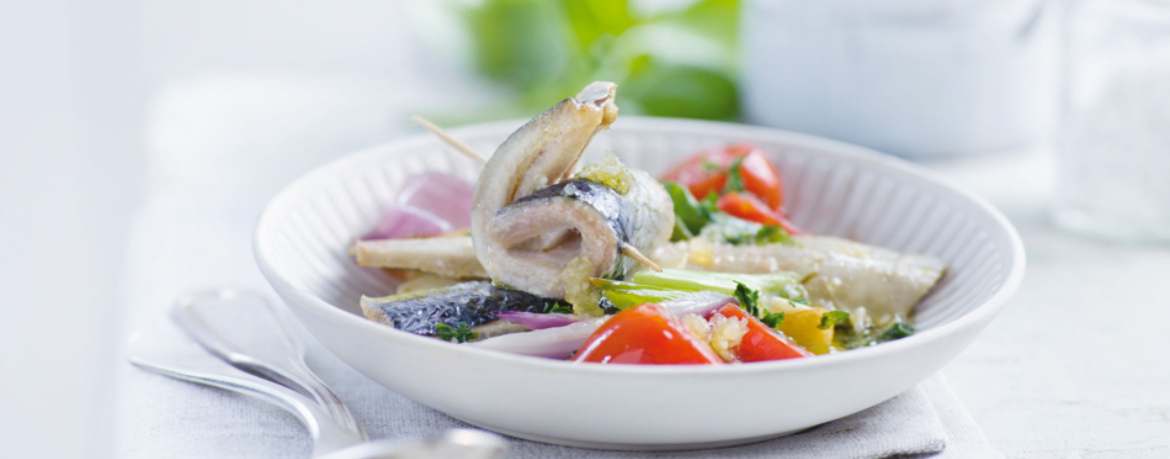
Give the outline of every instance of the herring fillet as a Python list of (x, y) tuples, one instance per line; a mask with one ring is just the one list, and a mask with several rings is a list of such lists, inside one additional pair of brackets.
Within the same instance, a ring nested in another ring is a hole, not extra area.
[(488, 237), (506, 249), (497, 265), (497, 274), (503, 274), (504, 282), (549, 297), (564, 296), (566, 279), (563, 272), (570, 261), (583, 254), (590, 261), (589, 272), (579, 273), (587, 277), (613, 276), (619, 278), (636, 266), (636, 262), (621, 255), (621, 245), (627, 243), (647, 252), (668, 240), (674, 219), (669, 198), (655, 179), (641, 171), (631, 171), (632, 183), (625, 196), (606, 186), (583, 180), (570, 180), (546, 187), (501, 209), (488, 226)]
[(600, 185), (568, 180), (574, 174), (583, 151), (596, 133), (609, 127), (618, 114), (615, 83), (595, 82), (584, 89), (574, 98), (565, 100), (530, 121), (512, 134), (489, 159), (478, 181), (472, 211), (472, 236), (477, 257), (492, 280), (546, 297), (566, 298), (566, 283), (586, 286), (589, 277), (623, 272), (631, 266), (621, 254), (621, 244), (628, 243), (640, 251), (649, 252), (668, 238), (674, 220), (670, 198), (653, 178), (641, 171), (630, 171), (634, 184), (623, 196)]
[(525, 292), (495, 286), (485, 281), (473, 281), (442, 288), (381, 297), (362, 297), (360, 303), (363, 313), (368, 319), (411, 333), (427, 336), (436, 336), (436, 325), (441, 323), (453, 328), (464, 326), (480, 333), (480, 338), (528, 330), (522, 326), (498, 320), (496, 313), (503, 311), (537, 312), (550, 303), (557, 304), (557, 300), (541, 298)]
[(418, 270), (449, 277), (462, 278), (487, 278), (487, 273), (476, 257), (471, 238), (466, 236), (405, 239), (358, 240), (351, 250), (359, 265), (369, 267)]
[(883, 313), (909, 315), (914, 307), (943, 276), (947, 267), (943, 261), (926, 255), (908, 254), (830, 236), (804, 235), (793, 237), (798, 243), (794, 246), (779, 244), (757, 245), (732, 245), (699, 238), (662, 246), (651, 257), (665, 266), (720, 272), (765, 273), (791, 270), (803, 279), (802, 283), (814, 301), (827, 302), (839, 308), (850, 310), (865, 306), (871, 314)]

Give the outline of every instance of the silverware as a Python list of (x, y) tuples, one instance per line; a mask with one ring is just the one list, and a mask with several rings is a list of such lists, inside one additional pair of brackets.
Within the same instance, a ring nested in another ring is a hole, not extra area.
[(247, 373), (228, 364), (209, 354), (196, 344), (177, 340), (158, 331), (164, 329), (165, 324), (136, 331), (131, 337), (128, 351), (129, 361), (144, 369), (173, 378), (221, 388), (257, 398), (279, 406), (299, 418), (309, 431), (314, 440), (313, 457), (319, 457), (364, 442), (366, 436), (337, 420), (331, 413), (306, 396), (276, 383)]
[(187, 334), (212, 354), (240, 369), (258, 374), (290, 388), (297, 389), (309, 395), (336, 419), (356, 432), (364, 439), (367, 435), (343, 402), (306, 364), (304, 346), (292, 336), (286, 316), (280, 313), (260, 294), (244, 291), (222, 289), (183, 295), (171, 310), (171, 319)]
[(289, 331), (286, 318), (259, 294), (233, 290), (216, 290), (182, 296), (171, 312), (172, 321), (199, 344), (176, 338), (181, 334), (164, 323), (142, 329), (132, 335), (128, 352), (130, 361), (143, 369), (178, 379), (222, 388), (270, 402), (292, 413), (305, 424), (314, 440), (312, 457), (320, 459), (412, 458), (491, 459), (503, 457), (507, 449), (506, 441), (498, 435), (469, 429), (452, 429), (436, 440), (382, 440), (368, 443), (365, 431), (341, 400), (306, 364), (304, 347)]

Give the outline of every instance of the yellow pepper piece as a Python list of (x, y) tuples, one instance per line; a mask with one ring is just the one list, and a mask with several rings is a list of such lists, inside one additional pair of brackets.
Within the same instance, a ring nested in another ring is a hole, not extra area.
[(829, 311), (825, 308), (817, 307), (811, 309), (803, 310), (786, 314), (780, 328), (783, 333), (800, 345), (814, 354), (825, 354), (830, 352), (834, 331), (833, 327), (823, 330), (818, 328), (822, 319), (822, 315)]

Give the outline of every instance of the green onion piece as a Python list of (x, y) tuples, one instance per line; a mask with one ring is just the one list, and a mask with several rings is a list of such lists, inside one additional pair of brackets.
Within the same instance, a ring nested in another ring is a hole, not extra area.
[(760, 274), (723, 273), (673, 269), (666, 269), (661, 272), (641, 271), (631, 276), (631, 282), (638, 284), (692, 292), (703, 291), (712, 291), (731, 295), (735, 294), (737, 283), (741, 283), (751, 289), (770, 295), (795, 300), (807, 298), (807, 293), (794, 273), (784, 272)]

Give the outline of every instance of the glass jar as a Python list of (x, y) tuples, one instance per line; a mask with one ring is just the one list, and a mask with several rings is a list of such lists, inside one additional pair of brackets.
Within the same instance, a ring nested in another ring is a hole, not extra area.
[(1058, 225), (1079, 232), (1104, 236), (1117, 240), (1170, 240), (1170, 0), (1067, 0), (1063, 21), (1063, 59), (1058, 164), (1058, 191), (1054, 216)]

